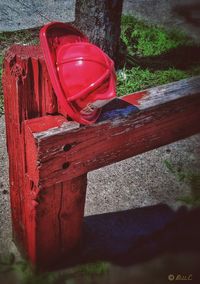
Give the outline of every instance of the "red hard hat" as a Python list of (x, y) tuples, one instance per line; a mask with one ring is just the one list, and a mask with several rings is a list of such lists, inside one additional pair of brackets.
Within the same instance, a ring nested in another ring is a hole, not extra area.
[(88, 40), (84, 35), (74, 28), (67, 24), (61, 23), (50, 23), (42, 28), (40, 32), (40, 38), (41, 44), (51, 81), (63, 114), (67, 115), (79, 122), (83, 124), (90, 124), (96, 121), (99, 116), (101, 110), (101, 106), (116, 96), (115, 84), (116, 80), (113, 61), (98, 47), (88, 42)]

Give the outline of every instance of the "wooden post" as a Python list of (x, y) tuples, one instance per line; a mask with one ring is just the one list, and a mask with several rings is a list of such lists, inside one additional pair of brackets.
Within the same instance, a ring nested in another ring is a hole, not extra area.
[(9, 168), (10, 190), (13, 231), (13, 236), (14, 240), (22, 252), (35, 264), (45, 267), (53, 265), (62, 255), (66, 256), (78, 243), (80, 239), (81, 229), (81, 223), (83, 218), (87, 177), (87, 173), (76, 178), (63, 182), (57, 183), (49, 187), (41, 187), (39, 183), (35, 184), (27, 174), (27, 157), (30, 157), (29, 145), (25, 146), (24, 121), (32, 118), (41, 117), (48, 114), (55, 114), (58, 110), (57, 101), (50, 82), (41, 50), (37, 47), (29, 46), (25, 47), (21, 46), (12, 46), (4, 58), (3, 85), (5, 103), (5, 110), (7, 141), (7, 147), (9, 158)]
[[(145, 152), (187, 137), (200, 132), (200, 77), (193, 78), (184, 80), (150, 89), (142, 92), (117, 99), (106, 106), (101, 116), (100, 121), (88, 127), (82, 126), (75, 122), (63, 122), (61, 116), (45, 117), (28, 120), (25, 125), (27, 145), (31, 151), (31, 156), (27, 160), (27, 173), (36, 185), (38, 183), (42, 186), (50, 186), (58, 182), (63, 182), (80, 176), (88, 172), (110, 164)], [(53, 127), (46, 129), (40, 126), (50, 118)], [(138, 104), (138, 109), (127, 102)], [(62, 149), (66, 145), (68, 149), (65, 153)]]
[(87, 172), (175, 141), (200, 132), (200, 76), (153, 88), (117, 99), (106, 105), (98, 122), (90, 126), (82, 126), (57, 114), (58, 110), (56, 99), (51, 86), (42, 54), (38, 47), (26, 47), (14, 46), (7, 53), (4, 61), (3, 84), (5, 100), (6, 127), (7, 133), (7, 144), (9, 159), (10, 191), (14, 239), (32, 262), (43, 268), (51, 267), (62, 257), (70, 257), (70, 253), (78, 246), (81, 236), (87, 181)]

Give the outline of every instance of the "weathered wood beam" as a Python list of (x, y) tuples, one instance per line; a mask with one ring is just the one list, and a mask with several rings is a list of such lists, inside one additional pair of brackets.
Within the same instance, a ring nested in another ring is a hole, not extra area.
[(11, 202), (12, 221), (13, 231), (13, 238), (18, 245), (24, 250), (27, 245), (26, 230), (26, 224), (24, 210), (25, 203), (24, 202), (25, 194), (24, 190), (25, 178), (25, 151), (23, 121), (26, 119), (37, 117), (51, 113), (55, 113), (57, 110), (57, 105), (55, 97), (47, 72), (45, 63), (42, 58), (42, 54), (38, 47), (28, 46), (16, 46), (11, 47), (6, 54), (4, 60), (3, 76), (2, 77), (3, 84), (4, 102), (6, 126), (7, 146), (9, 161), (10, 198)]
[[(62, 182), (66, 181), (98, 168), (156, 148), (194, 134), (200, 131), (200, 77), (194, 77), (154, 88), (118, 99), (106, 106), (98, 123), (88, 127), (82, 126), (75, 122), (68, 122), (63, 118), (58, 116), (33, 119), (25, 122), (26, 136), (26, 142), (28, 146), (27, 152), (30, 151), (30, 157), (27, 161), (27, 174), (34, 184), (47, 187)], [(47, 120), (49, 121), (47, 130), (46, 125)], [(132, 103), (139, 106), (135, 108)]]
[(62, 256), (67, 257), (72, 250), (77, 247), (81, 236), (81, 228), (84, 212), (85, 197), (87, 182), (87, 175), (85, 174), (62, 183), (58, 183), (47, 188), (41, 188), (38, 184), (34, 184), (27, 174), (27, 158), (30, 153), (28, 145), (25, 145), (25, 138), (24, 121), (34, 118), (44, 116), (44, 122), (48, 129), (48, 124), (45, 119), (46, 115), (57, 113), (59, 108), (48, 74), (43, 56), (39, 47), (35, 46), (13, 46), (8, 51), (4, 59), (3, 84), (5, 107), (7, 146), (9, 161), (9, 170), (10, 192), (13, 234), (13, 239), (22, 253), (30, 260), (41, 268), (49, 267), (57, 262)]
[(14, 239), (32, 262), (44, 268), (53, 265), (62, 257), (68, 257), (73, 250), (78, 245), (81, 235), (81, 228), (84, 211), (85, 196), (87, 183), (87, 172), (106, 165), (149, 150), (196, 133), (200, 131), (200, 77), (193, 78), (139, 92), (114, 101), (105, 107), (98, 122), (90, 127), (81, 126), (75, 122), (68, 121), (62, 116), (57, 115), (59, 107), (51, 85), (42, 54), (38, 47), (26, 46), (14, 46), (7, 53), (4, 61), (3, 84), (5, 103), (7, 146), (9, 157), (9, 170), (11, 205)]

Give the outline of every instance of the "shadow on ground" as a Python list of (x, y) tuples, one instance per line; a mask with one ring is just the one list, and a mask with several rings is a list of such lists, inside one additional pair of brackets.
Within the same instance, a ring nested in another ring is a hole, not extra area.
[(147, 68), (153, 70), (164, 70), (170, 68), (175, 68), (183, 70), (187, 70), (194, 67), (195, 66), (199, 66), (200, 62), (200, 47), (198, 46), (179, 46), (159, 55), (155, 56), (144, 56), (146, 57), (132, 56), (126, 55), (127, 57), (123, 59), (123, 55), (122, 58), (122, 63), (126, 62), (126, 67), (130, 68), (134, 66), (139, 66), (142, 68)]
[(174, 280), (193, 280), (189, 283), (200, 283), (200, 274), (199, 270), (200, 256), (200, 232), (199, 228), (200, 208), (189, 210), (184, 207), (175, 212), (169, 206), (162, 204), (154, 206), (146, 207), (123, 211), (90, 216), (84, 217), (83, 239), (78, 251), (67, 258), (60, 259), (60, 263), (53, 267), (49, 267), (48, 270), (55, 270), (50, 273), (34, 273), (30, 271), (26, 263), (18, 264), (17, 270), (1, 270), (5, 272), (0, 275), (0, 283), (13, 284), (36, 284), (53, 283), (58, 284), (79, 283), (86, 284), (90, 283), (125, 284), (133, 283), (142, 284), (146, 284), (159, 283), (166, 284)]
[(128, 266), (140, 263), (151, 259), (165, 253), (170, 253), (195, 252), (200, 252), (200, 231), (199, 226), (200, 212), (200, 208), (189, 210), (184, 207), (175, 212), (171, 208), (161, 203), (160, 205), (124, 211), (91, 216), (85, 217), (84, 222), (84, 232), (81, 247), (77, 253), (69, 261), (61, 260), (65, 267), (74, 265), (102, 260), (107, 261), (120, 266)]
[(192, 4), (188, 3), (185, 5), (176, 5), (173, 9), (174, 12), (179, 16), (183, 18), (185, 22), (196, 27), (200, 27), (200, 4), (196, 3)]

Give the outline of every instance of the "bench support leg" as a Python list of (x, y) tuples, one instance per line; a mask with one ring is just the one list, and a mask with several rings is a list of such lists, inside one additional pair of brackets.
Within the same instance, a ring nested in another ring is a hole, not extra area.
[(47, 188), (40, 188), (36, 186), (27, 177), (26, 184), (26, 192), (27, 192), (25, 205), (26, 225), (26, 236), (28, 248), (28, 255), (32, 262), (33, 263), (41, 267), (50, 267), (57, 263), (57, 261), (63, 258), (67, 259), (67, 257), (74, 249), (78, 247), (81, 238), (83, 215), (84, 217), (84, 210), (87, 180), (87, 176), (85, 173), (84, 175), (73, 179), (69, 181), (57, 184)]
[[(20, 46), (12, 46), (4, 58), (3, 84), (5, 107), (7, 146), (9, 161), (9, 170), (10, 192), (13, 238), (17, 246), (23, 254), (36, 265), (41, 267), (49, 267), (55, 263), (63, 256), (67, 257), (71, 251), (78, 245), (81, 235), (81, 226), (83, 218), (86, 188), (87, 182), (87, 174), (85, 174), (64, 182), (56, 181), (53, 185), (46, 187), (40, 185), (40, 180), (36, 185), (27, 173), (27, 165), (30, 151), (30, 145), (25, 145), (25, 139), (24, 122), (34, 118), (56, 113), (58, 112), (58, 108), (56, 98), (53, 91), (46, 67), (41, 51), (38, 47), (30, 46), (26, 47)], [(34, 167), (39, 166), (35, 162)]]

